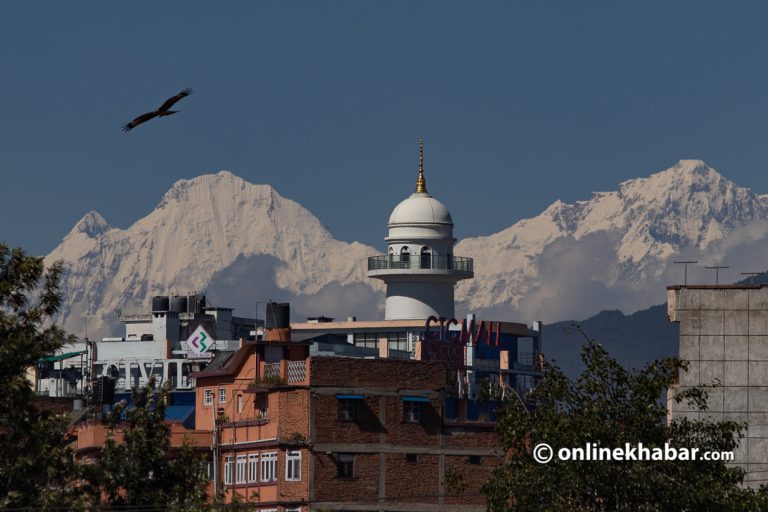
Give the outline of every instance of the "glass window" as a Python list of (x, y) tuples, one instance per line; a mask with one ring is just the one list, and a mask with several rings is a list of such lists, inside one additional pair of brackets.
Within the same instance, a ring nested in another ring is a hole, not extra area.
[(213, 390), (207, 387), (204, 391), (204, 405), (212, 405), (213, 403)]
[(285, 481), (301, 481), (301, 451), (286, 451), (286, 464)]
[(419, 423), (421, 420), (421, 403), (419, 402), (403, 401), (404, 411), (404, 422), (413, 423)]
[(224, 473), (224, 483), (230, 486), (233, 482), (233, 456), (225, 456)]
[(408, 351), (408, 336), (407, 332), (391, 332), (387, 333), (389, 358), (396, 359), (410, 359), (410, 354)]
[(248, 454), (248, 482), (254, 483), (258, 481), (258, 454)]
[(357, 399), (341, 399), (341, 397), (338, 401), (339, 410), (338, 408), (338, 419), (341, 421), (356, 421), (357, 405)]
[(378, 349), (378, 341), (379, 335), (376, 333), (355, 333), (354, 338), (354, 345), (360, 347), (369, 348), (373, 348)]
[(277, 462), (277, 453), (275, 452), (261, 453), (261, 482), (268, 482), (275, 481), (277, 478), (276, 472)]
[(239, 394), (237, 397), (237, 408), (238, 414), (242, 413), (243, 409), (243, 398), (242, 394)]
[(247, 455), (238, 455), (236, 461), (236, 483), (241, 484), (246, 483), (246, 467), (247, 469), (246, 461)]
[(337, 455), (337, 476), (340, 478), (354, 478), (354, 454), (347, 454), (343, 453)]
[(218, 402), (221, 403), (226, 403), (226, 388), (218, 388)]

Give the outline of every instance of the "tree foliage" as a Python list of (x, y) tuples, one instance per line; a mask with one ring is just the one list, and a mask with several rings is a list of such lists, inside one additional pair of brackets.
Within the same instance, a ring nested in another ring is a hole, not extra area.
[[(765, 490), (755, 491), (741, 487), (744, 473), (741, 468), (718, 461), (562, 461), (556, 456), (558, 449), (584, 447), (593, 442), (599, 447), (617, 448), (640, 443), (647, 447), (663, 447), (666, 442), (675, 447), (698, 448), (703, 451), (734, 451), (746, 425), (730, 421), (713, 421), (680, 419), (667, 423), (667, 401), (661, 398), (673, 383), (676, 373), (686, 368), (686, 362), (673, 358), (655, 361), (639, 371), (629, 371), (612, 359), (600, 345), (590, 342), (584, 346), (581, 356), (587, 368), (576, 381), (569, 380), (557, 366), (545, 362), (544, 378), (538, 387), (520, 400), (509, 400), (499, 415), (498, 427), (506, 453), (505, 463), (498, 468), (484, 488), (491, 511), (569, 510), (574, 511), (698, 511), (768, 510)], [(702, 411), (706, 408), (707, 388), (688, 389), (674, 398)], [(555, 456), (548, 464), (537, 463), (533, 457), (533, 447), (545, 442), (553, 448)]]
[(108, 421), (113, 433), (106, 443), (101, 456), (100, 471), (101, 485), (109, 505), (131, 507), (152, 506), (165, 510), (190, 510), (205, 503), (207, 481), (203, 460), (187, 439), (177, 454), (171, 454), (170, 429), (164, 420), (169, 390), (168, 384), (158, 387), (151, 378), (147, 386), (133, 389), (131, 406), (124, 401), (118, 404), (109, 415)]
[(27, 507), (43, 509), (53, 506), (74, 506), (91, 501), (75, 462), (66, 439), (67, 417), (39, 410), (33, 400), (33, 391), (26, 375), (27, 369), (34, 366), (40, 358), (48, 356), (60, 349), (68, 339), (62, 330), (48, 323), (60, 305), (59, 281), (62, 270), (61, 264), (55, 264), (46, 270), (42, 258), (27, 256), (22, 249), (10, 249), (0, 242), (0, 507)]

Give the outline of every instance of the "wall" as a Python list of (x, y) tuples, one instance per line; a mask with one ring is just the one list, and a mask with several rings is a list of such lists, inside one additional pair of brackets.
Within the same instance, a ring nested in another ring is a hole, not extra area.
[(670, 418), (686, 417), (698, 419), (729, 420), (748, 423), (748, 428), (736, 454), (736, 462), (747, 471), (746, 481), (752, 486), (768, 482), (768, 289), (755, 284), (739, 286), (670, 287), (668, 294), (668, 309), (670, 320), (680, 323), (679, 356), (691, 363), (688, 371), (680, 374), (677, 388), (670, 390), (670, 399), (685, 388), (719, 381), (721, 385), (709, 391), (708, 411), (699, 411), (669, 400)]

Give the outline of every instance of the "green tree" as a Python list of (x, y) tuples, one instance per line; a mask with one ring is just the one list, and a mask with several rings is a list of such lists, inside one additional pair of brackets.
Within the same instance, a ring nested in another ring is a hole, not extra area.
[[(99, 471), (101, 485), (110, 506), (139, 507), (150, 506), (165, 510), (193, 510), (197, 507), (202, 507), (206, 500), (207, 479), (203, 459), (187, 439), (175, 457), (171, 452), (170, 429), (164, 420), (169, 388), (167, 384), (158, 388), (151, 378), (147, 386), (133, 389), (131, 406), (124, 401), (119, 403), (109, 415), (108, 420), (112, 432), (103, 449)], [(117, 440), (116, 433), (121, 434), (122, 438)]]
[[(594, 442), (599, 447), (617, 448), (640, 443), (647, 447), (663, 447), (666, 442), (675, 447), (698, 448), (703, 451), (733, 451), (743, 434), (744, 424), (728, 421), (704, 421), (680, 419), (667, 423), (667, 402), (661, 398), (673, 383), (677, 372), (686, 368), (686, 362), (672, 358), (655, 361), (639, 371), (629, 371), (612, 359), (600, 345), (590, 342), (584, 346), (581, 356), (587, 368), (575, 382), (568, 379), (557, 366), (545, 362), (543, 379), (538, 387), (520, 400), (514, 398), (506, 403), (499, 416), (498, 427), (506, 454), (505, 462), (497, 469), (483, 488), (492, 511), (688, 511), (767, 510), (766, 490), (754, 491), (741, 486), (744, 474), (742, 469), (713, 461), (559, 461), (557, 449), (583, 447)], [(688, 389), (674, 398), (702, 410), (706, 408), (707, 388)], [(535, 461), (532, 450), (540, 443), (546, 443), (553, 448), (555, 456), (547, 465)]]
[(59, 281), (63, 268), (58, 262), (46, 270), (42, 258), (28, 256), (20, 248), (10, 249), (0, 242), (0, 507), (27, 507), (35, 509), (84, 505), (93, 499), (82, 479), (81, 467), (76, 464), (65, 436), (67, 425), (67, 417), (40, 410), (33, 401), (33, 390), (25, 374), (40, 358), (49, 356), (59, 350), (68, 339), (64, 332), (49, 323), (60, 305)]

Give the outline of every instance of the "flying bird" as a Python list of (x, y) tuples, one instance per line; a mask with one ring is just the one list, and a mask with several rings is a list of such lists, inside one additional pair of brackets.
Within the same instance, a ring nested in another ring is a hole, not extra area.
[(139, 125), (156, 117), (168, 116), (177, 113), (178, 111), (170, 109), (175, 103), (192, 93), (192, 89), (188, 88), (183, 90), (178, 94), (166, 100), (157, 110), (140, 115), (128, 123), (123, 126), (123, 130), (127, 132)]

